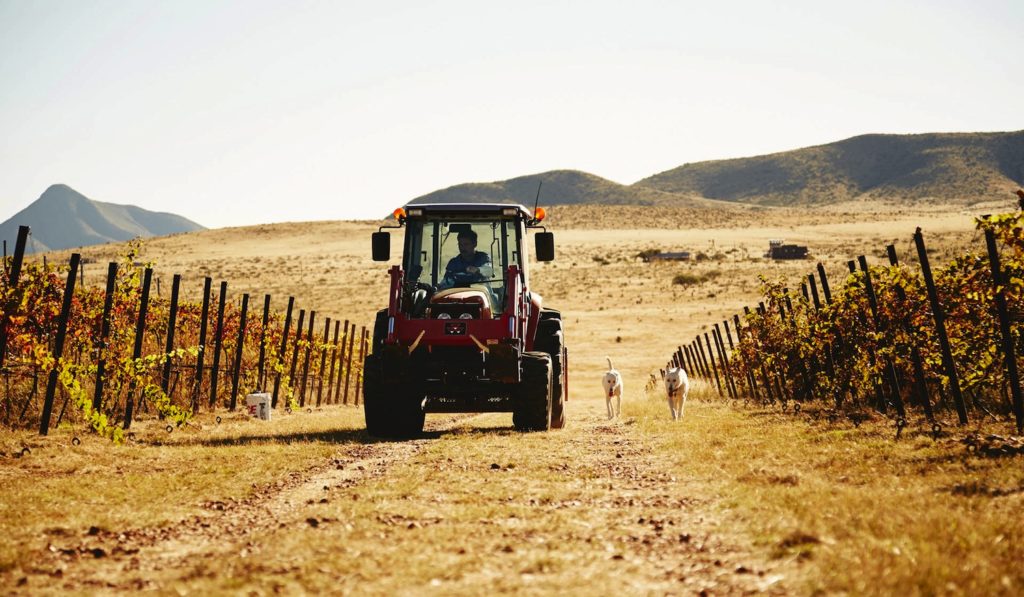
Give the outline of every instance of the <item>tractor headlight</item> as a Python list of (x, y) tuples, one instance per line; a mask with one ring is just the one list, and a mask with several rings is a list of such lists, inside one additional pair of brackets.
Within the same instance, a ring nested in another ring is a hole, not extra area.
[(442, 312), (437, 315), (438, 320), (439, 319), (451, 319), (451, 315), (446, 312)]
[(467, 313), (462, 313), (459, 317), (459, 319), (473, 319), (473, 317), (472, 313), (466, 312)]

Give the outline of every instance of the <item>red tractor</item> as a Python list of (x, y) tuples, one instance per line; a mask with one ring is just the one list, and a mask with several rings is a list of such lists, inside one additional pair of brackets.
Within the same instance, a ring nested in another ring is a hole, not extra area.
[(388, 308), (377, 312), (371, 350), (364, 363), (364, 409), (367, 430), (372, 436), (394, 438), (412, 437), (422, 432), (425, 413), (512, 412), (514, 427), (522, 431), (541, 431), (565, 426), (564, 404), (568, 393), (567, 355), (560, 312), (542, 307), (542, 297), (529, 288), (527, 231), (534, 229), (544, 230), (535, 234), (536, 261), (554, 260), (554, 235), (539, 225), (545, 214), (542, 208), (532, 214), (520, 204), (412, 204), (395, 211), (397, 226), (385, 226), (373, 235), (373, 260), (390, 260), (390, 233), (383, 228), (406, 228), (402, 265), (391, 267)]

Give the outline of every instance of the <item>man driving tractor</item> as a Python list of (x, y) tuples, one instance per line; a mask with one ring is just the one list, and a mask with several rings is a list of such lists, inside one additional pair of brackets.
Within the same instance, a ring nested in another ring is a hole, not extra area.
[(493, 274), (489, 256), (484, 252), (476, 251), (478, 237), (476, 232), (469, 229), (458, 232), (457, 238), (459, 253), (448, 262), (444, 276), (438, 286), (439, 290), (459, 286), (464, 286), (489, 279)]

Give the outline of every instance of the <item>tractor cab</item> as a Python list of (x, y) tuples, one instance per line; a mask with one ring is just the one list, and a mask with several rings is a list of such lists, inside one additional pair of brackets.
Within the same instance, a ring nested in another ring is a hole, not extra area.
[[(508, 284), (509, 264), (522, 273), (522, 239), (521, 220), (511, 217), (469, 218), (451, 214), (440, 214), (407, 219), (403, 268), (407, 273), (407, 282), (415, 286), (415, 295), (410, 303), (410, 317), (492, 318), (502, 312)], [(442, 305), (463, 305), (455, 308), (437, 306)]]
[[(395, 216), (405, 229), (402, 269), (404, 273), (403, 314), (409, 318), (458, 319), (491, 319), (500, 317), (505, 310), (510, 286), (510, 274), (518, 277), (517, 287), (528, 288), (526, 228), (540, 221), (520, 205), (426, 204), (396, 211)], [(553, 241), (551, 233), (544, 232), (536, 235), (538, 261), (547, 261), (553, 258)]]

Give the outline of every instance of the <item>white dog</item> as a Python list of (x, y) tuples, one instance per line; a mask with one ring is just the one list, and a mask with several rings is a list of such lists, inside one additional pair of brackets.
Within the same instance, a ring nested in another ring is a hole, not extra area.
[(668, 402), (673, 420), (678, 420), (682, 418), (689, 387), (688, 377), (685, 371), (680, 367), (678, 368), (668, 368), (665, 377), (665, 383)]
[[(603, 376), (603, 384), (609, 420), (619, 416), (621, 411), (621, 400), (623, 389), (623, 385), (622, 378), (619, 372), (614, 369), (610, 358), (606, 357), (609, 369)], [(613, 408), (612, 402), (613, 396), (617, 400)]]

